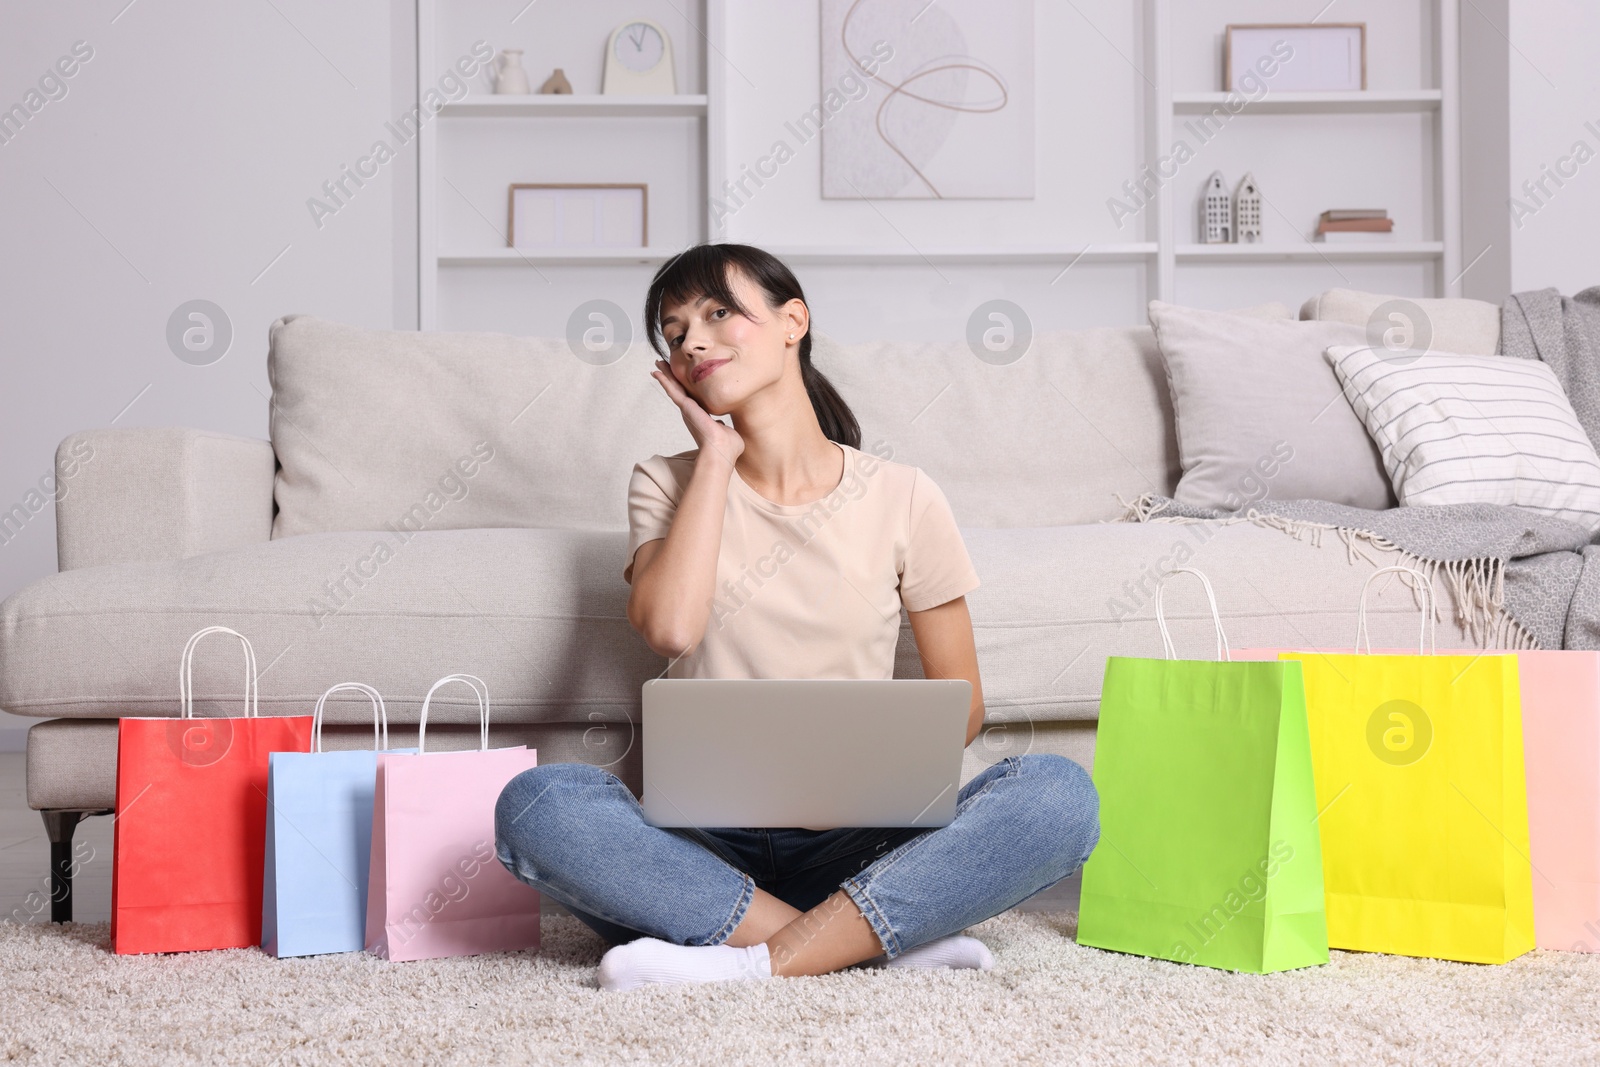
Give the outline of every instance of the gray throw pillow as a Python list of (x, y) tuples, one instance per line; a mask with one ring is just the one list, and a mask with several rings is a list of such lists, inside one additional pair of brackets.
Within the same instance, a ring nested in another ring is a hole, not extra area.
[(1340, 322), (1264, 320), (1150, 301), (1149, 315), (1165, 366), (1175, 412), (1175, 427), (1182, 474), (1173, 496), (1182, 503), (1234, 511), (1265, 499), (1321, 499), (1363, 508), (1380, 509), (1396, 506), (1380, 453), (1344, 395), (1339, 380), (1322, 356), (1328, 346), (1366, 344), (1362, 327)]

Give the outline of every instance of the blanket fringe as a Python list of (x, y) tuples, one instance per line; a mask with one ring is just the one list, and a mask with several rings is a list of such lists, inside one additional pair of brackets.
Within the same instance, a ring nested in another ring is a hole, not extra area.
[[(1504, 608), (1504, 561), (1494, 557), (1453, 560), (1428, 559), (1402, 548), (1385, 537), (1363, 529), (1289, 518), (1251, 508), (1242, 514), (1213, 520), (1160, 514), (1170, 503), (1149, 492), (1130, 502), (1118, 497), (1125, 510), (1119, 521), (1184, 523), (1207, 522), (1229, 525), (1244, 522), (1281, 532), (1320, 548), (1325, 530), (1333, 530), (1346, 548), (1347, 562), (1353, 565), (1359, 561), (1377, 567), (1380, 562), (1371, 551), (1398, 554), (1398, 564), (1420, 570), (1432, 587), (1438, 585), (1441, 573), (1455, 603), (1455, 623), (1477, 647), (1536, 651), (1540, 646), (1535, 637)], [(1421, 592), (1407, 579), (1418, 609), (1422, 607)], [(1441, 608), (1434, 603), (1434, 619), (1438, 622)]]
[[(1156, 521), (1155, 516), (1168, 505), (1165, 501), (1159, 502), (1156, 494), (1147, 492), (1131, 502), (1124, 499), (1120, 493), (1116, 494), (1118, 500), (1123, 506), (1125, 510), (1123, 515), (1115, 521), (1128, 522), (1139, 522)], [(1164, 518), (1162, 521), (1171, 521)]]

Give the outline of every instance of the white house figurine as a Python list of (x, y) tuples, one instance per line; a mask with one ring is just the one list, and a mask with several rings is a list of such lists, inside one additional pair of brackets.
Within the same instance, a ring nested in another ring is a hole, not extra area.
[(1242, 179), (1237, 189), (1234, 201), (1234, 220), (1235, 240), (1240, 243), (1260, 243), (1262, 239), (1262, 226), (1261, 195), (1252, 174), (1247, 173)]
[(1233, 236), (1233, 203), (1219, 170), (1208, 179), (1201, 204), (1201, 241), (1207, 244), (1232, 242)]

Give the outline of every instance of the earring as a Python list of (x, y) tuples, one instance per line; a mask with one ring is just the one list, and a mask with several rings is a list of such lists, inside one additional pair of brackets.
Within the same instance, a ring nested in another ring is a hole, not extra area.
[(794, 333), (790, 333), (788, 336), (790, 340), (794, 339), (795, 335)]

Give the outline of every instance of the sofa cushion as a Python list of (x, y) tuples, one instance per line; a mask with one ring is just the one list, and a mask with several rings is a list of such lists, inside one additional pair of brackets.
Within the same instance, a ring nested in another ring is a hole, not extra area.
[(1514, 506), (1577, 523), (1594, 532), (1600, 529), (1600, 458), (1581, 424), (1554, 370), (1541, 360), (1431, 353), (1399, 356), (1365, 346), (1330, 347), (1325, 355), (1342, 382), (1346, 395), (1380, 448), (1392, 482), (1403, 506), (1485, 503)]
[(626, 483), (634, 463), (656, 452), (674, 453), (692, 444), (678, 411), (650, 376), (653, 354), (637, 340), (614, 364), (596, 365), (576, 357), (564, 341), (493, 333), (428, 333), (364, 329), (303, 315), (289, 315), (271, 326), (268, 369), (273, 391), (269, 430), (278, 461), (273, 538), (321, 531), (506, 527), (626, 528)]
[(965, 342), (874, 342), (847, 346), (819, 342), (812, 357), (856, 413), (866, 451), (881, 442), (892, 459), (925, 469), (945, 492), (962, 527), (1049, 527), (1112, 519), (1123, 513), (1122, 502), (1146, 492), (1171, 493), (1178, 471), (1170, 403), (1152, 331), (1141, 327), (1041, 332), (1014, 362), (994, 363), (978, 358)]
[(1500, 307), (1490, 302), (1460, 298), (1427, 298), (1405, 297), (1334, 288), (1307, 300), (1299, 312), (1302, 320), (1337, 321), (1359, 326), (1368, 331), (1367, 343), (1394, 349), (1411, 348), (1474, 355), (1496, 355), (1500, 348)]
[(1170, 384), (1184, 474), (1173, 495), (1182, 503), (1233, 511), (1261, 499), (1324, 499), (1361, 508), (1379, 509), (1393, 506), (1394, 498), (1377, 449), (1341, 392), (1340, 383), (1322, 357), (1328, 345), (1362, 343), (1361, 329), (1338, 322), (1268, 321), (1150, 301), (1149, 310)]
[[(319, 695), (337, 682), (364, 681), (383, 695), (392, 723), (415, 723), (422, 700), (435, 679), (459, 670), (483, 677), (490, 691), (492, 723), (636, 723), (641, 686), (666, 668), (626, 621), (627, 584), (620, 579), (626, 531), (486, 530), (420, 532), (405, 540), (359, 532), (312, 534), (172, 561), (78, 569), (41, 578), (0, 603), (0, 709), (37, 717), (169, 716), (178, 713), (177, 666), (187, 637), (205, 625), (224, 624), (249, 637), (257, 653), (262, 714), (310, 714)], [(990, 723), (1093, 719), (1106, 655), (1160, 655), (1151, 606), (1154, 574), (1186, 562), (1211, 576), (1235, 644), (1257, 646), (1307, 642), (1322, 646), (1350, 644), (1360, 583), (1372, 569), (1331, 536), (1325, 546), (1250, 524), (1150, 522), (962, 531), (982, 583), (969, 597)], [(236, 649), (200, 648), (194, 667), (196, 714), (238, 715), (243, 695)], [(1181, 655), (1209, 655), (1203, 602), (1174, 591), (1170, 613)], [(1379, 596), (1374, 642), (1402, 645), (1416, 629), (1408, 598)], [(476, 722), (472, 694), (440, 691), (430, 709), (430, 722)], [(327, 720), (370, 727), (370, 704), (358, 693), (330, 698)], [(914, 639), (903, 615), (894, 675), (921, 677)], [(1440, 645), (1462, 647), (1454, 627), (1443, 626)]]
[[(178, 713), (177, 668), (188, 636), (210, 624), (228, 625), (252, 641), (259, 666), (259, 704), (262, 714), (310, 714), (320, 693), (340, 681), (366, 681), (382, 693), (392, 722), (414, 722), (429, 686), (445, 673), (466, 672), (482, 676), (490, 689), (492, 721), (527, 722), (626, 719), (635, 713), (642, 683), (666, 665), (632, 630), (626, 618), (627, 585), (619, 577), (627, 533), (540, 529), (485, 529), (398, 534), (363, 532), (309, 534), (167, 562), (132, 563), (62, 572), (39, 579), (0, 603), (0, 707), (17, 714), (54, 717), (163, 716)], [(221, 646), (196, 651), (194, 670), (196, 715), (240, 714), (243, 703), (238, 651)], [(474, 696), (466, 689), (436, 693), (429, 721), (476, 721)], [(331, 697), (328, 722), (371, 722), (370, 707), (358, 693)]]

